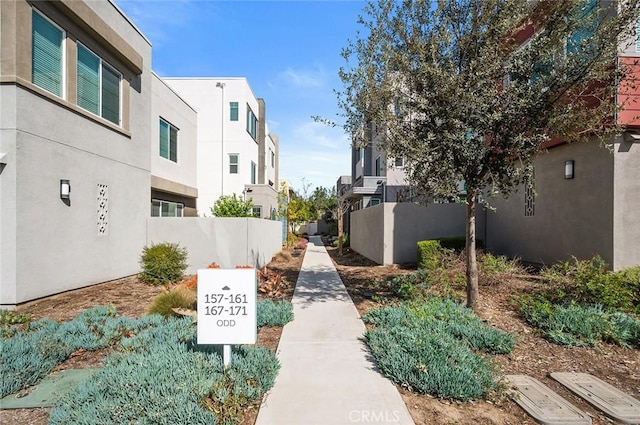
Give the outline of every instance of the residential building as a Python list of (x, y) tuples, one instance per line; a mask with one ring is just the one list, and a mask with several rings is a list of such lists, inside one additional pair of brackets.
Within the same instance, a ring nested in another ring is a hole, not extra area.
[(366, 146), (352, 146), (352, 166), (350, 187), (342, 186), (346, 196), (351, 199), (353, 210), (361, 209), (377, 205), (386, 202), (405, 202), (411, 199), (410, 189), (404, 168), (404, 158), (395, 158), (388, 156), (386, 151), (379, 147), (375, 126), (371, 122), (365, 135), (366, 139)]
[(196, 111), (182, 99), (156, 74), (152, 72), (152, 115), (150, 156), (151, 160), (151, 216), (172, 217), (192, 217), (197, 216), (197, 208), (196, 201), (198, 196), (197, 183), (197, 115)]
[(42, 1), (14, 0), (0, 3), (0, 305), (8, 306), (56, 293), (137, 273), (139, 269), (138, 259), (146, 238), (146, 220), (149, 215), (151, 108), (151, 44), (111, 1)]
[(246, 78), (211, 78), (171, 77), (163, 80), (198, 112), (197, 134), (198, 204), (198, 214), (202, 216), (211, 215), (211, 208), (220, 196), (234, 194), (253, 200), (261, 217), (268, 218), (272, 216), (273, 209), (277, 207), (278, 169), (278, 137), (269, 133), (268, 128), (264, 101), (255, 96)]
[[(523, 186), (509, 198), (488, 198), (491, 210), (477, 211), (477, 238), (483, 240), (488, 250), (533, 263), (548, 264), (574, 257), (583, 259), (601, 255), (614, 270), (640, 265), (640, 151), (640, 88), (635, 84), (640, 76), (640, 21), (634, 40), (623, 40), (617, 61), (632, 65), (632, 75), (619, 84), (617, 102), (624, 102), (624, 109), (615, 117), (625, 130), (622, 134), (605, 141), (585, 136), (585, 141), (570, 143), (557, 139), (543, 146), (534, 164), (534, 188)], [(361, 247), (361, 253), (377, 261), (390, 262), (414, 261), (416, 251), (411, 248), (419, 238), (452, 236), (456, 231), (462, 237), (465, 231), (462, 223), (456, 228), (452, 222), (445, 233), (442, 223), (465, 212), (453, 205), (408, 212), (409, 207), (393, 208), (385, 206), (375, 211), (358, 212), (350, 217), (351, 247)], [(384, 153), (377, 149), (371, 127), (365, 149), (352, 149), (352, 170), (353, 186), (345, 194), (356, 201), (355, 210), (373, 206), (382, 201), (394, 202), (404, 198), (406, 180), (400, 168), (394, 168)], [(391, 196), (389, 189), (396, 184), (390, 182), (390, 172), (398, 171), (399, 190)], [(532, 28), (524, 28), (530, 37), (534, 34)], [(393, 160), (393, 165), (401, 165), (402, 161)], [(408, 243), (401, 250), (395, 246)]]
[[(585, 136), (585, 141), (568, 144), (559, 139), (547, 144), (536, 160), (534, 166), (534, 189), (522, 187), (512, 198), (495, 200), (495, 211), (487, 213), (486, 248), (498, 253), (518, 257), (526, 261), (547, 264), (572, 257), (587, 258), (600, 254), (614, 270), (640, 265), (640, 191), (640, 126), (638, 97), (640, 90), (635, 83), (640, 75), (637, 61), (640, 56), (640, 26), (636, 26), (636, 40), (623, 40), (618, 58), (619, 62), (631, 64), (632, 74), (618, 86), (617, 102), (623, 102), (624, 109), (615, 117), (625, 129), (624, 133), (604, 142)], [(600, 3), (592, 0), (593, 8)]]

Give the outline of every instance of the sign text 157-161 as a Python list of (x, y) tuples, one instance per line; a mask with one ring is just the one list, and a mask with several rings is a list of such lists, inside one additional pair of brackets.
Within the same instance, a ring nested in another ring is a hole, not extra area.
[(257, 333), (257, 292), (256, 269), (204, 269), (198, 271), (198, 328), (197, 332), (199, 344), (255, 344)]

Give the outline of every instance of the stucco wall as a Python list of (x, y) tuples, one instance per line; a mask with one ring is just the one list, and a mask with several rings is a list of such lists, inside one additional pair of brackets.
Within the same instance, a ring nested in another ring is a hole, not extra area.
[[(613, 177), (614, 156), (611, 152), (594, 141), (559, 146), (539, 155), (535, 162), (535, 212), (533, 216), (524, 217), (525, 204), (523, 188), (506, 200), (494, 199), (489, 201), (497, 209), (487, 214), (487, 249), (497, 253), (517, 257), (529, 262), (548, 264), (573, 257), (588, 258), (599, 253), (609, 264), (613, 263), (613, 198), (614, 194)], [(564, 179), (564, 164), (566, 160), (575, 160), (575, 178)]]
[(193, 273), (200, 268), (204, 268), (214, 261), (224, 268), (232, 268), (238, 265), (253, 265), (259, 267), (265, 266), (282, 247), (281, 236), (282, 222), (250, 218), (157, 218), (148, 218), (147, 225), (147, 244), (165, 242), (178, 243), (182, 246), (187, 248), (189, 255), (188, 259), (189, 267), (186, 273)]
[(614, 184), (614, 227), (613, 231), (614, 247), (613, 269), (620, 269), (640, 265), (640, 143), (629, 143), (618, 140), (614, 147), (614, 161), (615, 165)]
[[(417, 258), (417, 241), (445, 237), (465, 236), (466, 206), (462, 204), (431, 204), (427, 206), (422, 206), (411, 203), (386, 203), (354, 212), (351, 216), (350, 243), (352, 248), (359, 253), (380, 264), (394, 264), (415, 262)], [(484, 211), (479, 209), (476, 220), (477, 224), (476, 233), (478, 239), (484, 239)]]
[[(151, 174), (195, 189), (197, 185), (197, 112), (182, 99), (163, 81), (156, 75), (152, 73), (152, 115), (150, 144)], [(161, 157), (159, 150), (159, 122), (161, 118), (178, 129), (177, 154), (177, 162)], [(180, 195), (187, 195), (185, 192)]]
[[(14, 2), (2, 2), (2, 36), (3, 60), (0, 91), (0, 153), (5, 153), (0, 186), (0, 247), (0, 305), (10, 305), (136, 273), (139, 254), (145, 242), (145, 220), (149, 213), (149, 144), (151, 107), (151, 45), (110, 2), (29, 2), (18, 0)], [(77, 42), (83, 43), (122, 73), (122, 117), (120, 126), (92, 114), (76, 105), (75, 56)], [(31, 84), (31, 7), (32, 3), (65, 29), (65, 90), (61, 98)], [(71, 197), (68, 203), (60, 199), (60, 179), (71, 180)], [(4, 27), (6, 10), (11, 10), (10, 25)], [(4, 50), (8, 43), (12, 46), (7, 57)], [(91, 20), (93, 27), (81, 20), (86, 17)], [(100, 188), (107, 190), (99, 201)], [(99, 217), (101, 212), (107, 212), (102, 222)], [(105, 202), (101, 211), (100, 200)]]

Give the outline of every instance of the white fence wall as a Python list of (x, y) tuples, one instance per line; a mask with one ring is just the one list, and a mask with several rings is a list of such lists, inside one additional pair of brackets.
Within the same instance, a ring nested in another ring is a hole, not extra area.
[[(416, 262), (417, 258), (417, 241), (446, 237), (465, 236), (466, 210), (466, 205), (450, 203), (444, 204), (430, 204), (426, 207), (410, 203), (384, 203), (376, 206), (364, 209), (351, 213), (350, 238), (350, 245), (355, 251), (380, 264), (396, 264)], [(485, 219), (485, 212), (481, 209), (476, 216), (476, 239), (484, 239)]]
[(188, 249), (188, 260), (189, 266), (186, 273), (194, 273), (200, 268), (205, 268), (208, 264), (215, 262), (223, 268), (233, 268), (238, 265), (252, 265), (258, 267), (262, 267), (268, 263), (275, 254), (282, 249), (282, 222), (253, 218), (199, 218), (195, 217), (171, 218), (161, 218), (149, 218), (147, 222), (147, 244), (166, 242), (177, 243)]

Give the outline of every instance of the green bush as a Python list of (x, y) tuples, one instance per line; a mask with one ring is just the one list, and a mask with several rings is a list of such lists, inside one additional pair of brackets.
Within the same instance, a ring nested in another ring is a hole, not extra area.
[(177, 244), (165, 242), (144, 247), (140, 260), (142, 271), (139, 275), (140, 280), (155, 285), (160, 285), (175, 282), (182, 278), (187, 267), (187, 250)]
[[(459, 253), (465, 251), (466, 247), (466, 236), (461, 236), (459, 237), (454, 237), (442, 238), (436, 239), (440, 242), (440, 246), (445, 249), (450, 249), (454, 250)], [(484, 241), (480, 239), (476, 239), (476, 249), (484, 249)]]
[(155, 298), (149, 310), (149, 314), (158, 314), (164, 317), (175, 316), (180, 316), (172, 310), (173, 308), (190, 309), (195, 310), (197, 303), (197, 294), (195, 290), (188, 289), (183, 286), (179, 286), (160, 294)]
[(582, 304), (598, 304), (608, 309), (619, 310), (629, 312), (640, 312), (640, 273), (639, 268), (626, 270), (618, 272), (611, 272), (603, 258), (598, 256), (585, 260), (572, 259), (572, 261), (562, 262), (545, 269), (541, 273), (546, 282), (553, 287), (549, 298), (554, 301), (561, 301), (565, 298), (570, 299)]
[(439, 267), (441, 263), (441, 258), (445, 251), (438, 240), (426, 240), (417, 242), (418, 256), (418, 268), (422, 269), (433, 270)]
[(257, 307), (257, 327), (268, 326), (283, 326), (287, 323), (293, 320), (293, 305), (289, 302), (285, 300), (281, 300), (276, 302), (270, 299), (259, 301)]
[(523, 316), (528, 323), (540, 329), (543, 337), (557, 344), (575, 346), (595, 346), (601, 341), (613, 343), (625, 347), (635, 346), (640, 348), (640, 320), (621, 312), (606, 311), (600, 306), (585, 306), (571, 302), (564, 305), (554, 304), (543, 297), (526, 296), (519, 301), (520, 310)]
[[(349, 235), (345, 233), (343, 233), (342, 236), (343, 247), (349, 247), (350, 245)], [(332, 246), (337, 247), (339, 246), (339, 239), (337, 239), (333, 242)]]
[(420, 269), (415, 272), (407, 274), (399, 275), (391, 279), (387, 282), (390, 287), (398, 297), (407, 300), (417, 299), (426, 296), (431, 285), (429, 278), (429, 272), (424, 269)]
[(251, 199), (245, 200), (238, 196), (235, 193), (227, 196), (224, 195), (214, 202), (214, 206), (210, 208), (212, 214), (217, 217), (254, 217), (253, 210), (253, 204)]
[(515, 274), (524, 273), (524, 271), (516, 260), (510, 260), (504, 256), (495, 256), (490, 253), (483, 253), (478, 256), (479, 279), (481, 284), (489, 285), (492, 284), (497, 284), (507, 279), (512, 278)]
[(510, 335), (486, 326), (468, 309), (452, 301), (433, 297), (423, 303), (410, 306), (406, 303), (393, 307), (385, 307), (372, 310), (362, 319), (376, 327), (365, 332), (366, 341), (380, 370), (397, 384), (419, 393), (427, 393), (439, 397), (466, 400), (485, 396), (497, 383), (497, 378), (488, 359), (473, 352), (478, 350), (490, 353), (511, 353), (515, 344), (514, 338)]

